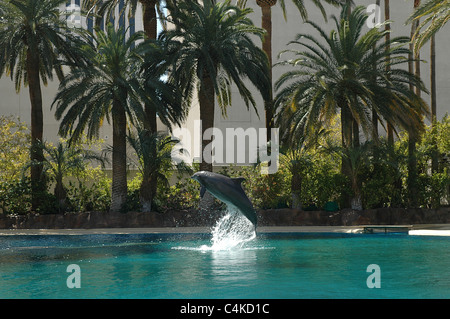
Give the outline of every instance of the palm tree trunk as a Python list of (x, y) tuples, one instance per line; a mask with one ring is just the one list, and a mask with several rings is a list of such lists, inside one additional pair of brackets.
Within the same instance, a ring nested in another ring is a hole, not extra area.
[(153, 181), (152, 176), (148, 173), (144, 173), (143, 175), (143, 179), (139, 191), (140, 199), (139, 197), (142, 212), (151, 212), (152, 206), (152, 202), (154, 193), (153, 186), (156, 185)]
[(122, 210), (126, 202), (127, 194), (127, 168), (126, 145), (126, 114), (119, 101), (115, 100), (113, 103), (113, 144), (112, 167), (113, 172), (112, 177), (112, 194), (111, 211), (118, 212)]
[[(417, 194), (418, 196), (417, 182), (418, 174), (417, 169), (416, 146), (416, 138), (414, 132), (408, 132), (408, 170), (407, 185), (408, 193), (409, 205), (413, 207), (417, 206)], [(411, 42), (410, 47), (411, 52), (408, 67), (410, 73), (414, 73), (414, 62), (410, 60), (412, 60), (413, 45)], [(413, 22), (411, 28), (411, 39), (419, 23), (418, 19), (417, 21)], [(420, 76), (420, 62), (415, 62), (415, 74)], [(420, 0), (414, 0), (414, 10), (420, 5)], [(409, 89), (414, 90), (414, 88), (411, 84)], [(416, 93), (420, 94), (420, 90), (416, 88), (417, 89)], [(419, 55), (415, 57), (419, 60)]]
[[(208, 74), (205, 74), (202, 80), (202, 83), (199, 92), (200, 118), (202, 125), (202, 135), (203, 137), (206, 130), (213, 127), (214, 123), (214, 114), (215, 102), (214, 88), (212, 80)], [(200, 170), (212, 171), (212, 154), (207, 154), (207, 158), (205, 161), (205, 154), (204, 152), (210, 142), (208, 140), (202, 139), (202, 161), (200, 164)]]
[[(151, 212), (152, 201), (157, 191), (157, 179), (156, 172), (150, 172), (144, 174), (140, 189), (140, 200), (142, 211), (147, 212)], [(156, 0), (140, 0), (143, 10), (143, 19), (144, 31), (149, 39), (157, 39), (157, 20), (155, 7), (156, 5)], [(148, 138), (152, 138), (153, 135), (157, 133), (157, 114), (155, 109), (150, 104), (146, 103), (144, 107), (146, 118), (146, 127), (148, 135)], [(150, 143), (155, 148), (151, 148), (150, 152), (156, 157), (156, 143)]]
[[(139, 197), (142, 212), (151, 212), (153, 198), (156, 196), (157, 180), (156, 174), (158, 173), (149, 163), (144, 165), (142, 180), (140, 187), (140, 199)], [(156, 158), (157, 147), (156, 135), (151, 134), (148, 130), (145, 133), (145, 139), (150, 142), (149, 147), (149, 152), (151, 153), (151, 157)]]
[[(268, 58), (269, 64), (269, 77), (271, 86), (272, 86), (272, 29), (271, 8), (278, 1), (257, 1), (257, 4), (261, 7), (262, 13), (262, 27), (266, 32), (263, 42), (262, 47)], [(265, 115), (265, 124), (268, 132), (267, 137), (267, 141), (269, 142), (271, 138), (270, 130), (273, 126), (274, 115), (273, 108), (273, 93), (271, 87), (270, 92), (269, 100), (264, 101)]]
[(59, 212), (63, 212), (65, 208), (66, 204), (67, 192), (63, 184), (62, 177), (63, 176), (58, 176), (56, 179), (56, 183), (55, 187), (54, 194), (58, 202), (58, 208)]
[[(352, 146), (352, 134), (353, 118), (350, 111), (344, 103), (341, 107), (341, 129), (342, 147), (345, 149), (350, 149)], [(345, 156), (342, 156), (341, 161), (341, 174), (347, 177), (351, 182), (351, 163), (349, 158)], [(343, 207), (349, 207), (351, 203), (350, 202), (350, 197), (346, 194), (342, 194)]]
[(156, 39), (157, 35), (157, 23), (155, 5), (156, 7), (156, 1), (154, 0), (140, 0), (141, 4), (142, 4), (143, 16), (143, 23), (144, 31), (146, 35), (149, 39)]
[[(212, 80), (207, 73), (203, 77), (198, 96), (199, 97), (200, 113), (200, 117), (202, 128), (202, 136), (206, 136), (204, 134), (206, 130), (213, 127), (214, 123), (214, 115), (215, 103), (214, 88)], [(202, 139), (202, 160), (200, 164), (200, 171), (213, 171), (212, 160), (212, 153), (207, 152), (205, 157), (205, 150), (209, 144), (209, 140)], [(200, 200), (199, 207), (199, 213), (204, 215), (209, 213), (214, 203), (214, 198), (207, 190)]]
[[(372, 128), (373, 126), (372, 135), (372, 140), (374, 143), (374, 145), (377, 145), (379, 140), (378, 123), (378, 114), (375, 107), (373, 107), (372, 110)], [(373, 66), (374, 74), (375, 74), (377, 64), (374, 62)], [(379, 7), (380, 5), (380, 1), (382, 0), (376, 0), (376, 6)], [(374, 76), (374, 77), (373, 80), (375, 84), (377, 80), (376, 76)], [(373, 50), (375, 53), (375, 49), (376, 47), (374, 44), (373, 46)]]
[(363, 209), (362, 202), (362, 198), (359, 186), (353, 186), (353, 192), (354, 192), (353, 196), (351, 200), (351, 209), (360, 211)]
[[(33, 50), (30, 47), (27, 51), (27, 65), (26, 63), (31, 109), (31, 141), (30, 158), (33, 163), (42, 163), (44, 160), (43, 150), (39, 145), (43, 138), (43, 120), (42, 97), (39, 70), (39, 58)], [(31, 178), (32, 200), (32, 210), (36, 210), (39, 206), (42, 193), (46, 190), (46, 186), (45, 179), (43, 175), (43, 168), (42, 164), (35, 164), (31, 166)]]
[(294, 167), (293, 172), (292, 170), (291, 189), (292, 205), (291, 205), (293, 209), (301, 209), (302, 207), (301, 199), (300, 197), (302, 185), (302, 178), (300, 174), (296, 168)]
[[(436, 84), (436, 61), (435, 40), (435, 36), (433, 35), (430, 41), (430, 81), (431, 93), (430, 91), (431, 99), (431, 103), (432, 127), (434, 128), (436, 124), (437, 117)], [(437, 145), (433, 134), (433, 140), (432, 165), (432, 172), (434, 173), (438, 171), (438, 159), (439, 155), (437, 149)]]
[(359, 125), (356, 119), (352, 117), (352, 128), (353, 140), (352, 147), (357, 148), (360, 146), (360, 136)]
[[(387, 123), (387, 137), (388, 145), (392, 147), (394, 144), (394, 131), (392, 125), (389, 123)], [(390, 2), (389, 0), (385, 0), (384, 2), (385, 6), (385, 21), (391, 20), (390, 19)], [(389, 66), (390, 60), (389, 62), (390, 58), (388, 55), (388, 60), (386, 64), (386, 73), (390, 72), (390, 64)], [(386, 42), (390, 41), (390, 33), (391, 32), (387, 32), (385, 36), (385, 40)], [(390, 31), (392, 29), (391, 28), (390, 24), (385, 24), (385, 29), (386, 31)], [(386, 51), (390, 50), (390, 45), (386, 46)]]
[[(144, 31), (146, 35), (149, 39), (157, 39), (157, 29), (156, 8), (155, 10), (156, 0), (140, 0), (143, 8), (143, 19)], [(148, 127), (147, 128), (151, 134), (158, 132), (157, 131), (157, 117), (156, 112), (151, 105), (145, 104), (145, 110), (147, 117), (147, 123)]]
[[(435, 36), (433, 35), (430, 41), (430, 81), (431, 93), (430, 91), (431, 99), (431, 113), (432, 119), (431, 123), (433, 132), (432, 137), (432, 142), (433, 144), (431, 157), (432, 165), (432, 174), (439, 172), (439, 152), (437, 146), (436, 135), (435, 133), (437, 117), (436, 85), (436, 63), (435, 40)], [(433, 194), (433, 206), (440, 206), (440, 197), (438, 193)]]

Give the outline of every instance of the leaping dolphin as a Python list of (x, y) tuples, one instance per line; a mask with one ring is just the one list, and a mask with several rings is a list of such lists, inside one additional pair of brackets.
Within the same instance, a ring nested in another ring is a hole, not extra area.
[(241, 183), (246, 179), (242, 178), (231, 178), (220, 174), (207, 171), (201, 171), (196, 173), (191, 177), (199, 182), (201, 186), (200, 196), (202, 197), (207, 189), (214, 197), (229, 205), (236, 207), (246, 218), (252, 222), (256, 231), (257, 220), (257, 216), (252, 204), (243, 189)]

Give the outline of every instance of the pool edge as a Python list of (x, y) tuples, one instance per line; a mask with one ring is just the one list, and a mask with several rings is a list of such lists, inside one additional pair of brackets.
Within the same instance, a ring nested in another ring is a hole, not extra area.
[[(211, 227), (164, 227), (162, 228), (109, 228), (87, 229), (0, 229), (0, 236), (11, 235), (79, 235), (102, 234), (136, 234), (181, 233), (185, 234), (196, 233), (210, 233)], [(359, 225), (357, 226), (263, 226), (258, 228), (258, 233), (347, 233), (360, 233), (365, 225)], [(419, 224), (412, 227), (411, 235), (440, 234), (450, 236), (450, 224)]]

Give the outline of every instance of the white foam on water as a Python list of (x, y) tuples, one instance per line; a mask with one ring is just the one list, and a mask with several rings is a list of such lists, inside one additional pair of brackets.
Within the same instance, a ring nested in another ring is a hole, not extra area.
[(235, 208), (231, 207), (227, 207), (226, 214), (220, 219), (218, 221), (211, 231), (212, 238), (211, 241), (211, 245), (203, 245), (199, 247), (174, 247), (171, 249), (184, 250), (215, 251), (226, 251), (236, 249), (247, 249), (243, 246), (256, 238), (256, 232), (253, 224), (242, 214)]

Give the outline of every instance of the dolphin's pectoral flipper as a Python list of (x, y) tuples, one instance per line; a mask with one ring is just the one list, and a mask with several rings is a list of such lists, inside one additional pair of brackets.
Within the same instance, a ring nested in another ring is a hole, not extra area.
[(202, 186), (201, 185), (200, 194), (201, 199), (204, 195), (206, 191), (206, 187)]

